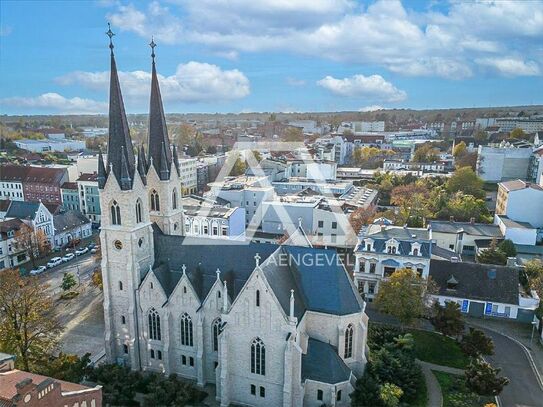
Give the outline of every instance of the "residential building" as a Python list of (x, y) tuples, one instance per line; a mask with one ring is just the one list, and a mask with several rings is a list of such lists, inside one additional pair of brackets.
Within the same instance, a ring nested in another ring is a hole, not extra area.
[(15, 200), (24, 201), (24, 191), (23, 186), (29, 167), (16, 165), (2, 165), (0, 168), (0, 200)]
[[(515, 245), (536, 245), (538, 238), (538, 229), (527, 222), (516, 221), (511, 219), (505, 215), (495, 215), (495, 223), (499, 228), (505, 239), (510, 239)], [(477, 245), (480, 247), (483, 245), (479, 244)]]
[(97, 407), (102, 407), (102, 387), (98, 385), (94, 387), (87, 386), (55, 379), (49, 377), (15, 369), (15, 355), (0, 353), (0, 405), (14, 407), (58, 407), (62, 406)]
[(355, 133), (360, 132), (385, 132), (385, 121), (374, 121), (370, 122), (366, 121), (356, 121), (351, 123), (351, 128)]
[(292, 127), (296, 127), (301, 128), (303, 133), (312, 135), (315, 134), (323, 134), (323, 127), (318, 125), (317, 121), (313, 120), (294, 120), (288, 122), (288, 125)]
[(543, 117), (513, 117), (511, 118), (497, 118), (495, 124), (500, 126), (500, 131), (505, 132), (510, 132), (516, 128), (520, 128), (526, 133), (534, 133), (543, 130)]
[(475, 127), (483, 130), (496, 124), (496, 118), (476, 118), (475, 123)]
[(523, 322), (531, 322), (540, 300), (535, 291), (525, 292), (519, 282), (519, 269), (515, 267), (510, 267), (476, 263), (463, 263), (438, 260), (430, 260), (430, 278), (437, 284), (438, 292), (433, 297), (442, 305), (449, 301), (458, 303), (462, 313), (477, 317), (491, 317), (512, 319)]
[(69, 210), (53, 217), (55, 231), (54, 240), (54, 247), (64, 247), (73, 240), (86, 238), (92, 236), (92, 222), (84, 215), (81, 212), (73, 210)]
[(361, 230), (355, 250), (356, 261), (354, 271), (354, 279), (359, 291), (368, 301), (372, 301), (379, 289), (379, 285), (382, 280), (387, 278), (399, 268), (411, 268), (424, 278), (428, 277), (430, 269), (430, 260), (432, 256), (432, 228), (412, 228), (389, 225), (383, 222), (368, 225)]
[(184, 235), (214, 238), (245, 240), (245, 209), (238, 207), (230, 207), (214, 205), (191, 198), (182, 198), (184, 217)]
[(362, 376), (367, 361), (366, 357), (368, 320), (363, 302), (335, 251), (295, 246), (251, 243), (183, 236), (175, 226), (183, 213), (178, 201), (179, 173), (166, 152), (170, 150), (154, 60), (152, 64), (149, 151), (162, 153), (143, 167), (141, 158), (136, 166), (119, 84), (114, 55), (111, 51), (111, 88), (109, 118), (108, 166), (99, 160), (99, 182), (101, 205), (104, 209), (101, 228), (102, 270), (104, 278), (105, 347), (107, 360), (129, 366), (133, 369), (166, 374), (177, 374), (203, 385), (215, 383), (215, 396), (222, 406), (234, 405), (289, 406), (332, 404), (348, 406), (356, 377)]
[(82, 173), (77, 180), (77, 184), (79, 193), (80, 209), (83, 214), (95, 224), (99, 224), (101, 219), (101, 212), (99, 196), (97, 173)]
[(528, 176), (527, 180), (543, 186), (543, 146), (542, 146), (535, 149), (531, 155), (528, 170)]
[(435, 220), (429, 221), (429, 225), (432, 231), (432, 237), (434, 242), (440, 247), (451, 250), (459, 254), (476, 255), (476, 240), (493, 239), (502, 239), (503, 235), (498, 225), (491, 224), (477, 223), (473, 220), (469, 222), (458, 222), (452, 219), (448, 221), (443, 221)]
[(497, 197), (495, 215), (506, 215), (509, 219), (519, 222), (526, 222), (537, 228), (543, 228), (543, 187), (518, 179), (499, 183)]
[(12, 219), (20, 219), (34, 230), (37, 231), (41, 229), (51, 244), (52, 245), (54, 241), (54, 229), (53, 216), (46, 206), (41, 202), (11, 201), (10, 205), (5, 216), (5, 220)]
[(352, 181), (344, 180), (322, 180), (299, 177), (290, 177), (285, 181), (273, 182), (271, 183), (277, 194), (281, 195), (298, 193), (306, 189), (310, 189), (318, 193), (318, 194), (339, 196), (348, 192), (353, 186)]
[(31, 167), (27, 167), (27, 173), (23, 185), (23, 192), (25, 201), (39, 201), (62, 204), (61, 185), (68, 180), (68, 175), (65, 168)]
[(4, 220), (0, 221), (0, 271), (7, 268), (17, 267), (26, 262), (30, 259), (26, 249), (17, 244), (17, 238), (19, 233), (25, 233), (25, 227), (28, 228), (20, 219), (12, 219), (8, 220)]
[(387, 160), (389, 159), (383, 161), (383, 171), (395, 171), (399, 170), (412, 171), (417, 171), (437, 173), (443, 173), (454, 169), (449, 165), (445, 162), (441, 162), (441, 161), (425, 163), (416, 162), (412, 162), (404, 160)]
[[(183, 157), (179, 159), (179, 165), (181, 176), (181, 188), (183, 196), (191, 195), (196, 193), (199, 188), (197, 182), (198, 178), (197, 163), (197, 159), (189, 157)], [(205, 176), (202, 182), (202, 184), (205, 180)]]
[(201, 194), (205, 191), (210, 181), (209, 174), (209, 166), (207, 163), (201, 162), (197, 162), (196, 166), (197, 180), (197, 192)]
[(81, 210), (80, 203), (78, 187), (77, 182), (66, 182), (61, 185), (62, 205), (65, 210), (74, 210), (79, 211)]
[(478, 148), (478, 153), (476, 169), (477, 175), (482, 178), (485, 182), (499, 182), (514, 179), (521, 179), (526, 180), (528, 176), (528, 171), (532, 154), (532, 149), (528, 146), (525, 148), (518, 148), (513, 145), (503, 143), (498, 146), (486, 146), (480, 145)]

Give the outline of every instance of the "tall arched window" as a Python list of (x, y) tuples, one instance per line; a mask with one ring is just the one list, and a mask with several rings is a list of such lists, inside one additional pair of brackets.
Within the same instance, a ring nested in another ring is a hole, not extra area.
[(121, 219), (120, 208), (117, 202), (114, 200), (111, 206), (111, 223), (114, 225), (121, 225)]
[(143, 214), (142, 208), (142, 204), (140, 199), (138, 199), (136, 203), (136, 223), (141, 223), (143, 219), (142, 213)]
[(161, 340), (161, 339), (160, 317), (157, 311), (153, 308), (150, 309), (148, 316), (149, 334), (149, 338), (153, 340)]
[(213, 351), (218, 351), (218, 336), (220, 332), (221, 318), (216, 318), (212, 325), (213, 345)]
[(346, 329), (345, 334), (345, 341), (344, 358), (350, 358), (354, 355), (352, 354), (353, 350), (353, 325), (349, 324)]
[(265, 375), (265, 346), (263, 342), (259, 337), (253, 340), (251, 347), (251, 372), (256, 374)]
[(258, 290), (256, 290), (256, 306), (259, 307), (260, 305), (260, 291)]
[(156, 211), (160, 211), (160, 207), (159, 196), (156, 190), (152, 190), (150, 198), (151, 202), (151, 210)]
[(193, 346), (193, 326), (191, 317), (185, 312), (181, 317), (181, 341), (182, 345), (187, 346)]
[(177, 209), (177, 193), (175, 188), (172, 192), (172, 209)]

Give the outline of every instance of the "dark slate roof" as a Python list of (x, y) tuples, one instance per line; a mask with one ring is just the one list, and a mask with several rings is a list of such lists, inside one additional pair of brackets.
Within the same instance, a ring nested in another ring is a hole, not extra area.
[(12, 201), (6, 214), (6, 218), (13, 218), (26, 219), (33, 220), (38, 209), (40, 205), (40, 202), (19, 201)]
[(391, 238), (394, 238), (398, 240), (409, 241), (429, 240), (430, 238), (429, 232), (427, 229), (417, 228), (411, 228), (388, 225), (384, 225), (381, 229), (381, 225), (371, 224), (367, 228), (363, 233), (363, 237), (370, 237), (374, 239), (383, 239), (387, 240)]
[(65, 182), (61, 185), (61, 189), (68, 190), (66, 189), (73, 190), (77, 190), (78, 188), (78, 186), (76, 182)]
[(5, 165), (1, 165), (0, 170), (0, 180), (5, 181), (10, 181), (23, 182), (26, 178), (28, 171), (30, 167), (26, 166), (12, 165), (9, 164)]
[(56, 233), (61, 233), (86, 224), (90, 224), (90, 220), (84, 216), (80, 211), (69, 210), (61, 214), (53, 216), (54, 227)]
[(490, 224), (463, 222), (437, 221), (429, 221), (432, 231), (442, 233), (459, 233), (461, 230), (470, 235), (478, 236), (501, 237), (502, 235), (499, 226)]
[[(431, 260), (430, 265), (430, 277), (436, 282), (440, 295), (466, 299), (493, 302), (497, 302), (517, 305), (519, 292), (519, 273), (518, 269), (510, 267), (466, 262), (458, 263), (449, 262), (444, 260)], [(447, 281), (453, 276), (459, 282), (455, 290), (447, 289)]]
[(221, 281), (226, 280), (229, 292), (232, 298), (236, 297), (255, 267), (255, 261), (254, 256), (258, 253), (261, 257), (261, 263), (277, 250), (278, 246), (274, 244), (237, 242), (225, 239), (211, 239), (166, 235), (162, 233), (158, 227), (154, 225), (154, 237), (155, 263), (153, 270), (162, 284), (167, 296), (171, 294), (182, 275), (182, 265), (186, 265), (186, 273), (200, 298), (200, 301), (204, 299), (216, 280), (216, 271), (218, 267), (221, 271)]
[(334, 384), (346, 381), (350, 379), (351, 371), (338, 354), (337, 349), (331, 345), (309, 337), (308, 342), (307, 354), (302, 355), (302, 381), (308, 379), (318, 381), (325, 383)]
[(42, 183), (59, 186), (61, 182), (65, 176), (67, 172), (65, 168), (59, 168), (37, 167), (28, 167), (28, 170), (25, 182), (29, 182)]
[(363, 302), (358, 294), (337, 254), (334, 250), (295, 246), (282, 246), (262, 267), (267, 280), (287, 315), (290, 309), (290, 290), (294, 289), (295, 301), (295, 315), (299, 320), (306, 310), (338, 315), (346, 315), (360, 312), (363, 308)]
[(97, 181), (98, 174), (95, 172), (93, 173), (81, 173), (77, 181)]
[(433, 243), (432, 246), (432, 258), (436, 258), (443, 259), (450, 261), (454, 258), (459, 259), (457, 260), (462, 261), (461, 254), (455, 252), (451, 250), (437, 246), (437, 244)]

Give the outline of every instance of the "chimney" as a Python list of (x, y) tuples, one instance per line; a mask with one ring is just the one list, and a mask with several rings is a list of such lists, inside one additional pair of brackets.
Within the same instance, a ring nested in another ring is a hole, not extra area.
[(508, 257), (507, 260), (506, 266), (509, 267), (517, 267), (517, 261), (516, 257)]
[(470, 224), (474, 224), (475, 223), (475, 219), (476, 218), (472, 217), (470, 219)]

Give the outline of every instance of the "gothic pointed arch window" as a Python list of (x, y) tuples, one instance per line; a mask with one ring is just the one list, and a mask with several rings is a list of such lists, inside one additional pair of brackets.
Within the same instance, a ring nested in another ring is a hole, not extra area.
[(143, 220), (143, 216), (142, 203), (140, 199), (138, 198), (136, 202), (135, 211), (136, 209), (136, 223), (141, 223)]
[(345, 359), (350, 358), (353, 356), (353, 335), (354, 331), (353, 326), (352, 324), (349, 324), (346, 329), (345, 332), (345, 342), (344, 357)]
[(193, 327), (192, 318), (185, 312), (181, 317), (181, 341), (182, 345), (187, 346), (193, 346)]
[(174, 187), (174, 190), (172, 192), (172, 209), (177, 209), (177, 191)]
[(153, 340), (157, 340), (159, 341), (161, 340), (161, 336), (160, 317), (157, 311), (153, 308), (151, 308), (148, 314), (148, 320), (149, 338)]
[(257, 337), (252, 341), (251, 346), (251, 373), (262, 375), (265, 375), (265, 347), (264, 343), (261, 339)]
[(151, 192), (150, 198), (151, 204), (151, 210), (156, 211), (160, 211), (160, 204), (159, 195), (157, 191), (153, 189)]
[(221, 322), (221, 318), (216, 318), (218, 319), (215, 319), (212, 325), (213, 345), (213, 351), (218, 351), (219, 338), (218, 338), (220, 331)]
[(121, 218), (120, 207), (116, 201), (114, 200), (110, 208), (111, 214), (111, 224), (116, 225), (121, 225)]

